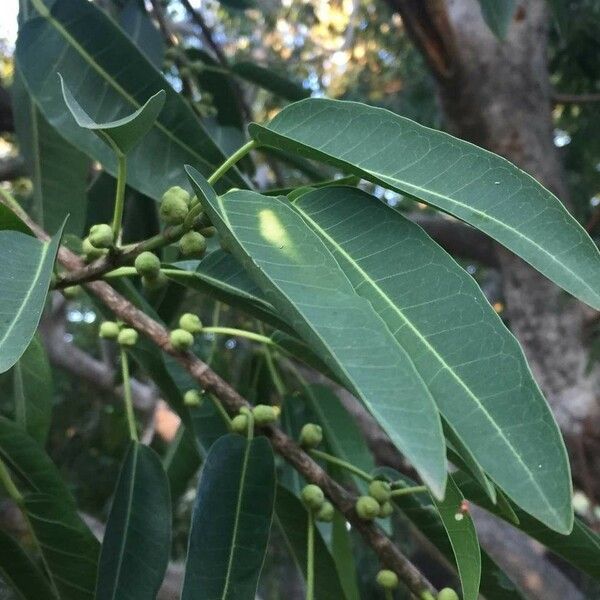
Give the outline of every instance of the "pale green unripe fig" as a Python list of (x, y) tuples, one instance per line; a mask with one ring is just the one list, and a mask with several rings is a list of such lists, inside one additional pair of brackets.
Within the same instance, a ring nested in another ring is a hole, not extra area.
[(248, 419), (247, 415), (239, 414), (232, 419), (231, 424), (231, 430), (236, 433), (244, 435), (246, 433), (248, 425)]
[(326, 522), (330, 522), (334, 519), (335, 510), (333, 506), (329, 501), (325, 501), (322, 505), (318, 512), (316, 513), (315, 517), (317, 521)]
[(186, 350), (192, 347), (194, 340), (193, 335), (189, 332), (183, 329), (176, 329), (170, 332), (170, 341), (174, 348), (181, 351)]
[(323, 492), (319, 486), (312, 484), (308, 484), (301, 490), (301, 499), (304, 505), (309, 509), (313, 511), (319, 511), (325, 502), (325, 497)]
[(394, 511), (394, 508), (392, 503), (388, 501), (382, 503), (380, 509), (378, 517), (381, 518), (386, 518), (392, 515)]
[(135, 259), (134, 266), (138, 274), (146, 277), (149, 279), (153, 279), (157, 277), (160, 272), (160, 260), (156, 255), (148, 251), (146, 251), (139, 254)]
[(389, 501), (391, 497), (391, 487), (387, 482), (379, 480), (373, 480), (369, 485), (369, 494), (374, 498), (380, 503), (383, 503)]
[(105, 321), (100, 325), (99, 332), (99, 337), (112, 340), (117, 339), (120, 331), (120, 327), (116, 322), (110, 321)]
[(91, 227), (89, 233), (88, 238), (91, 245), (98, 249), (110, 248), (114, 243), (114, 235), (111, 227), (107, 224), (96, 224)]
[(191, 407), (195, 407), (200, 406), (203, 402), (203, 398), (201, 394), (197, 390), (191, 389), (185, 392), (183, 399), (185, 405)]
[(163, 194), (159, 210), (160, 216), (162, 220), (171, 225), (177, 225), (183, 223), (189, 211), (189, 203), (190, 197), (189, 193), (179, 186), (173, 186)]
[(208, 226), (200, 229), (200, 233), (205, 237), (208, 238), (212, 238), (217, 232), (217, 231), (216, 227), (212, 226)]
[(160, 271), (156, 277), (150, 277), (142, 276), (141, 281), (142, 285), (145, 290), (151, 291), (155, 291), (161, 289), (167, 285), (168, 279), (165, 274)]
[(82, 240), (82, 252), (84, 256), (86, 262), (91, 262), (107, 254), (109, 250), (97, 248), (91, 244), (90, 240), (87, 237)]
[(279, 415), (279, 411), (277, 407), (270, 406), (270, 405), (259, 404), (252, 408), (252, 411), (255, 423), (260, 426), (267, 425), (277, 420)]
[(130, 347), (136, 345), (138, 338), (138, 333), (135, 329), (129, 328), (124, 328), (119, 331), (117, 338), (118, 343), (121, 345)]
[(77, 285), (73, 285), (75, 286), (69, 286), (64, 288), (62, 291), (63, 296), (68, 299), (74, 299), (81, 295), (82, 290), (81, 286)]
[(376, 579), (378, 585), (385, 589), (392, 590), (398, 587), (399, 583), (399, 579), (395, 572), (390, 570), (384, 569), (378, 572)]
[(188, 231), (179, 239), (179, 249), (184, 256), (193, 256), (202, 257), (206, 251), (207, 245), (206, 239), (201, 233), (194, 231)]
[(440, 600), (460, 600), (458, 595), (454, 589), (450, 588), (443, 588), (438, 594), (437, 599)]
[(321, 443), (323, 438), (322, 429), (319, 425), (311, 423), (307, 423), (302, 427), (299, 440), (301, 445), (306, 448), (315, 448)]
[(180, 328), (185, 330), (193, 334), (201, 332), (203, 327), (201, 321), (198, 316), (192, 313), (184, 313), (179, 320), (179, 324)]
[(355, 507), (356, 511), (359, 517), (364, 520), (373, 520), (379, 516), (380, 506), (378, 502), (371, 496), (362, 496), (358, 498)]

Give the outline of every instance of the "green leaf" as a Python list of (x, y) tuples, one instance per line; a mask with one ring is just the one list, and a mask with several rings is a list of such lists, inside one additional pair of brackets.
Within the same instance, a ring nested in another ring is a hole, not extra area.
[(557, 198), (532, 178), (501, 157), (444, 133), (430, 129), (385, 110), (356, 103), (323, 99), (309, 99), (287, 106), (267, 125), (250, 124), (250, 133), (257, 142), (331, 163), (391, 189), (417, 198), (479, 228), (520, 256), (557, 284), (594, 308), (600, 309), (600, 252), (584, 230), (570, 215)]
[(176, 506), (176, 502), (187, 489), (188, 484), (190, 480), (200, 466), (200, 460), (198, 448), (192, 434), (188, 430), (184, 425), (180, 425), (175, 438), (170, 442), (163, 460), (163, 467), (168, 477), (171, 496), (171, 504)]
[(27, 91), (22, 80), (22, 76), (17, 68), (11, 90), (13, 101), (13, 111), (20, 152), (23, 154), (33, 184), (32, 205), (29, 211), (34, 220), (50, 233), (55, 233), (69, 215), (64, 233), (82, 234), (85, 220), (86, 200), (86, 186), (89, 162), (86, 156), (67, 142), (45, 119)]
[(52, 376), (49, 363), (44, 348), (37, 337), (34, 337), (25, 352), (13, 368), (13, 393), (15, 401), (15, 418), (25, 431), (43, 447), (45, 443), (50, 426), (53, 399)]
[(132, 442), (123, 462), (105, 532), (99, 564), (96, 598), (100, 600), (115, 598), (155, 598), (163, 579), (169, 561), (171, 540), (171, 511), (169, 483), (158, 456), (151, 448), (137, 442)]
[[(159, 200), (164, 190), (173, 185), (187, 185), (183, 165), (190, 162), (207, 175), (223, 162), (224, 156), (210, 138), (188, 103), (179, 96), (126, 35), (104, 12), (86, 0), (56, 0), (49, 9), (39, 0), (34, 0), (34, 6), (41, 16), (30, 20), (22, 28), (17, 42), (16, 60), (29, 90), (50, 125), (58, 130), (73, 145), (101, 164), (114, 176), (118, 170), (115, 155), (93, 132), (81, 128), (65, 111), (59, 79), (55, 73), (61, 72), (66, 81), (76, 83), (78, 100), (95, 122), (111, 121), (120, 115), (128, 114), (141, 108), (148, 98), (162, 89), (166, 89), (165, 105), (157, 120), (144, 139), (128, 155), (127, 183), (149, 197)], [(246, 184), (234, 168), (225, 175), (221, 184), (224, 189), (233, 185), (244, 188)]]
[[(306, 510), (298, 498), (286, 488), (280, 485), (277, 489), (275, 512), (277, 522), (296, 565), (304, 577), (306, 576), (308, 519)], [(315, 600), (344, 600), (346, 595), (333, 558), (318, 529), (315, 527), (314, 548), (315, 582)]]
[[(442, 496), (446, 475), (444, 444), (439, 417), (433, 399), (405, 352), (398, 344), (369, 302), (359, 296), (325, 245), (286, 201), (252, 192), (232, 191), (224, 196), (206, 201), (206, 209), (234, 254), (261, 288), (266, 297), (326, 364), (365, 404), (401, 451), (407, 455), (436, 495)], [(195, 183), (196, 175), (190, 168), (189, 173)]]
[(286, 77), (279, 74), (271, 68), (267, 68), (248, 61), (235, 62), (231, 67), (231, 71), (243, 79), (267, 90), (291, 102), (301, 100), (310, 96), (310, 91), (302, 86)]
[(193, 515), (182, 596), (182, 600), (214, 600), (219, 599), (254, 600), (259, 577), (266, 551), (274, 508), (276, 482), (273, 452), (267, 438), (261, 437), (250, 440), (232, 433), (219, 439), (212, 447), (202, 468)]
[(562, 535), (548, 528), (542, 523), (512, 504), (510, 506), (518, 518), (518, 525), (510, 520), (499, 506), (494, 506), (485, 496), (479, 486), (469, 476), (462, 472), (458, 472), (453, 475), (461, 491), (467, 499), (479, 505), (499, 517), (503, 519), (538, 541), (582, 571), (600, 582), (600, 537), (588, 527), (579, 519), (575, 519), (572, 530), (569, 535)]
[(41, 550), (44, 563), (59, 597), (65, 600), (92, 600), (95, 584), (99, 544), (78, 514), (75, 501), (62, 479), (58, 470), (36, 441), (30, 437), (17, 425), (4, 417), (0, 417), (0, 458), (24, 485), (24, 509), (34, 535)]
[(357, 572), (357, 567), (353, 552), (352, 544), (345, 517), (340, 513), (336, 511), (332, 524), (331, 541), (331, 552), (336, 565), (344, 592), (347, 600), (360, 600), (360, 593), (358, 589)]
[(19, 600), (28, 600), (53, 599), (57, 598), (46, 577), (16, 541), (4, 531), (0, 530), (0, 579), (12, 588)]
[(77, 101), (59, 72), (58, 76), (60, 80), (63, 97), (66, 105), (78, 125), (93, 132), (113, 149), (117, 154), (127, 154), (148, 132), (155, 122), (164, 105), (166, 93), (162, 89), (148, 99), (142, 106), (133, 113), (116, 120), (105, 122), (95, 122)]
[(0, 373), (4, 372), (14, 365), (29, 345), (37, 328), (47, 295), (62, 232), (62, 227), (48, 243), (43, 243), (30, 236), (14, 230), (0, 230), (0, 253), (6, 263), (0, 273)]
[(300, 215), (326, 242), (358, 294), (369, 301), (409, 357), (427, 385), (443, 416), (456, 435), (451, 440), (459, 440), (496, 484), (520, 506), (557, 531), (567, 533), (572, 525), (571, 484), (569, 465), (563, 441), (551, 412), (533, 378), (518, 343), (489, 304), (474, 280), (416, 225), (371, 196), (354, 188), (327, 188), (302, 195), (293, 205)]
[(128, 0), (123, 7), (119, 15), (119, 24), (140, 50), (157, 69), (161, 69), (163, 64), (165, 46), (161, 33), (154, 25), (139, 0)]
[(445, 528), (452, 547), (462, 586), (464, 600), (477, 600), (479, 593), (479, 587), (481, 575), (481, 555), (476, 530), (470, 513), (464, 514), (460, 520), (455, 519), (464, 498), (452, 477), (449, 475), (444, 501), (439, 501), (433, 498), (434, 503)]
[(482, 15), (486, 23), (495, 36), (501, 40), (505, 39), (511, 22), (517, 6), (515, 0), (479, 0)]

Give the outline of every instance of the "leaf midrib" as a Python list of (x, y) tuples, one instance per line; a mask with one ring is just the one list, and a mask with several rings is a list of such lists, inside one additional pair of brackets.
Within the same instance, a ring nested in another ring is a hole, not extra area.
[(519, 454), (515, 451), (503, 432), (477, 397), (468, 386), (431, 345), (402, 311), (376, 283), (336, 241), (297, 204), (293, 204), (294, 207), (310, 224), (314, 228), (327, 240), (364, 279), (393, 310), (411, 330), (433, 355), (447, 372), (453, 377), (480, 409), (482, 413), (494, 428), (520, 464), (550, 511), (558, 521), (562, 521), (553, 507), (549, 504), (546, 496), (542, 491), (538, 483)]
[[(32, 0), (35, 7), (42, 17), (49, 21), (64, 38), (106, 82), (110, 85), (131, 104), (138, 109), (142, 106), (113, 79), (73, 37), (59, 21), (53, 17), (50, 11), (44, 5), (42, 0)], [(175, 143), (187, 151), (203, 164), (211, 169), (216, 166), (209, 162), (177, 137), (158, 120), (155, 123), (156, 127)]]

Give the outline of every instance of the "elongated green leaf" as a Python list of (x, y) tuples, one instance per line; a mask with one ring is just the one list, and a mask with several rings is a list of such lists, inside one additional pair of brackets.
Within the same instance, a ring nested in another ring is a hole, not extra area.
[(0, 416), (0, 457), (24, 485), (24, 508), (34, 535), (41, 549), (44, 562), (53, 583), (53, 588), (60, 593), (60, 598), (66, 600), (91, 600), (94, 592), (99, 544), (77, 513), (77, 507), (70, 492), (62, 480), (58, 470), (36, 441), (30, 437), (15, 423)]
[(515, 0), (479, 0), (481, 11), (484, 19), (489, 28), (499, 39), (503, 40), (506, 36), (515, 11), (517, 6)]
[[(443, 523), (434, 505), (426, 494), (414, 494), (394, 497), (394, 502), (413, 525), (419, 531), (446, 557), (451, 564), (455, 563), (454, 551)], [(482, 569), (480, 587), (485, 598), (489, 600), (523, 600), (524, 597), (515, 585), (482, 549), (481, 554)], [(377, 471), (394, 481), (401, 479), (410, 487), (416, 483), (390, 468), (381, 468)], [(482, 496), (486, 497), (482, 490)]]
[(455, 559), (462, 586), (464, 600), (477, 600), (479, 593), (479, 587), (481, 575), (481, 555), (477, 535), (473, 521), (469, 514), (461, 515), (463, 519), (457, 520), (456, 515), (459, 511), (461, 504), (464, 498), (452, 477), (449, 475), (444, 501), (439, 501), (433, 498), (434, 503), (445, 528), (454, 552)]
[(143, 4), (136, 0), (128, 0), (119, 14), (119, 24), (141, 51), (157, 69), (161, 69), (164, 57), (164, 42), (160, 31), (154, 26), (145, 9)]
[(160, 90), (146, 101), (142, 106), (132, 113), (119, 119), (106, 122), (96, 122), (77, 101), (59, 73), (62, 94), (66, 105), (78, 125), (93, 132), (102, 140), (119, 153), (124, 154), (128, 153), (152, 127), (158, 115), (163, 108), (166, 94), (164, 90)]
[(0, 230), (0, 253), (6, 262), (0, 273), (0, 373), (4, 372), (14, 365), (29, 345), (37, 328), (47, 295), (53, 268), (62, 232), (62, 227), (48, 243), (43, 243), (28, 235), (12, 230)]
[[(34, 0), (33, 4), (41, 17), (29, 20), (19, 33), (16, 54), (18, 64), (28, 88), (46, 119), (71, 143), (92, 158), (99, 161), (111, 174), (116, 175), (116, 160), (111, 150), (90, 131), (80, 128), (65, 110), (57, 71), (73, 86), (78, 99), (95, 122), (110, 121), (139, 109), (148, 98), (162, 89), (166, 89), (166, 103), (155, 124), (145, 136), (143, 144), (138, 144), (128, 155), (127, 182), (133, 187), (150, 197), (159, 200), (164, 190), (173, 185), (186, 185), (182, 164), (191, 163), (206, 174), (210, 173), (224, 160), (222, 153), (209, 137), (191, 108), (171, 87), (119, 27), (101, 10), (86, 0), (56, 0), (49, 9), (39, 0)], [(245, 187), (245, 182), (234, 169), (226, 174), (222, 184), (224, 188), (233, 185)]]
[(549, 409), (530, 372), (519, 345), (490, 306), (473, 279), (417, 226), (372, 197), (354, 188), (330, 188), (307, 193), (294, 202), (294, 208), (327, 243), (358, 294), (369, 300), (426, 382), (442, 414), (461, 442), (490, 476), (518, 505), (558, 531), (569, 532), (572, 522), (570, 470), (562, 438)]
[(413, 196), (479, 228), (520, 256), (556, 283), (594, 308), (600, 309), (600, 253), (585, 231), (569, 214), (559, 200), (532, 178), (501, 157), (446, 134), (425, 127), (385, 110), (356, 103), (323, 99), (308, 99), (286, 107), (267, 125), (250, 124), (250, 133), (259, 143), (329, 162), (391, 189)]
[(231, 66), (231, 71), (240, 77), (281, 97), (290, 101), (296, 101), (301, 100), (310, 96), (310, 91), (297, 83), (279, 74), (272, 69), (264, 67), (249, 61), (240, 61)]
[[(238, 259), (261, 288), (266, 297), (294, 327), (333, 372), (337, 374), (365, 404), (401, 451), (410, 459), (436, 495), (442, 496), (446, 474), (444, 445), (439, 416), (430, 394), (405, 352), (398, 344), (369, 302), (359, 296), (325, 245), (286, 201), (252, 192), (232, 191), (224, 196), (207, 200), (206, 209)], [(191, 169), (190, 174), (195, 184), (196, 175)]]
[(0, 530), (0, 579), (10, 586), (20, 600), (35, 600), (46, 599), (51, 600), (57, 598), (46, 577), (16, 541), (6, 533)]
[(263, 437), (256, 438), (250, 441), (237, 435), (230, 434), (219, 439), (212, 447), (203, 466), (193, 514), (182, 596), (182, 600), (254, 600), (259, 576), (265, 556), (274, 509), (275, 491), (275, 473), (273, 452), (267, 439)]
[(65, 218), (69, 216), (64, 232), (82, 235), (85, 218), (86, 202), (86, 184), (89, 161), (85, 155), (71, 145), (52, 127), (48, 123), (32, 100), (23, 83), (21, 74), (16, 70), (11, 92), (13, 99), (13, 111), (20, 150), (25, 159), (33, 187), (32, 193), (33, 201), (29, 211), (35, 221), (51, 233), (56, 232), (64, 222)]
[(155, 598), (164, 576), (169, 561), (171, 538), (171, 510), (169, 484), (159, 458), (152, 449), (137, 442), (132, 442), (126, 455), (122, 466), (105, 532), (100, 558), (96, 591), (96, 600), (109, 600), (121, 598)]
[[(306, 576), (308, 519), (306, 509), (295, 495), (280, 484), (277, 489), (275, 509), (276, 519), (296, 565), (304, 577)], [(346, 596), (333, 558), (317, 528), (315, 534), (314, 558), (315, 570), (315, 600), (344, 600)]]
[(333, 556), (345, 595), (347, 600), (360, 600), (360, 593), (358, 588), (357, 573), (357, 566), (353, 551), (350, 535), (345, 517), (341, 513), (336, 512), (332, 523), (331, 542), (331, 552)]
[(171, 497), (171, 503), (175, 506), (176, 502), (185, 491), (190, 480), (200, 466), (200, 459), (197, 446), (192, 434), (186, 429), (184, 425), (180, 425), (176, 435), (169, 445), (162, 464), (168, 478)]
[(13, 368), (13, 392), (15, 403), (15, 417), (17, 421), (31, 437), (35, 439), (40, 445), (44, 446), (50, 425), (53, 393), (51, 369), (45, 351), (38, 338), (34, 337), (28, 348)]
[(455, 480), (461, 491), (467, 499), (481, 506), (490, 512), (505, 520), (538, 541), (585, 573), (600, 581), (600, 537), (583, 523), (580, 519), (575, 519), (572, 530), (569, 535), (562, 535), (548, 528), (542, 523), (511, 503), (511, 508), (518, 518), (519, 524), (515, 523), (509, 519), (499, 506), (494, 506), (485, 496), (480, 488), (469, 476), (462, 472), (458, 472), (454, 475)]

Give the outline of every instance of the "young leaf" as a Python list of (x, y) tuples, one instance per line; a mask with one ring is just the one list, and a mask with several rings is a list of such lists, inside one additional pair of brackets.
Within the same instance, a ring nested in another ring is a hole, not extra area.
[(158, 456), (150, 447), (132, 441), (122, 466), (105, 532), (99, 564), (96, 600), (123, 598), (155, 598), (164, 576), (169, 561), (171, 538), (171, 509), (169, 483)]
[(38, 600), (42, 599), (55, 600), (57, 597), (48, 580), (38, 567), (15, 540), (4, 531), (0, 530), (0, 579), (8, 585), (15, 593), (19, 600)]
[(267, 438), (261, 437), (250, 440), (232, 433), (221, 438), (212, 446), (202, 469), (192, 519), (182, 596), (182, 600), (254, 600), (259, 577), (266, 551), (274, 509), (275, 489), (275, 472), (273, 452)]
[(260, 144), (294, 152), (339, 166), (390, 189), (413, 196), (479, 228), (520, 256), (561, 287), (596, 309), (600, 309), (600, 252), (583, 228), (574, 220), (557, 198), (531, 177), (501, 157), (444, 133), (430, 129), (385, 110), (356, 103), (313, 98), (287, 106), (267, 125), (250, 124), (250, 134)]
[(14, 365), (29, 345), (37, 328), (46, 298), (62, 232), (62, 227), (48, 243), (43, 243), (28, 235), (12, 230), (0, 230), (0, 251), (5, 263), (0, 273), (0, 349), (0, 373), (4, 372)]
[(501, 40), (505, 39), (511, 22), (517, 6), (515, 0), (479, 0), (482, 15), (486, 23), (495, 36)]
[(567, 533), (572, 525), (571, 484), (569, 465), (563, 441), (551, 412), (533, 378), (518, 343), (489, 304), (473, 278), (424, 233), (422, 229), (368, 194), (354, 188), (329, 188), (310, 192), (297, 199), (293, 206), (307, 223), (324, 239), (358, 294), (369, 301), (407, 354), (427, 385), (443, 416), (459, 440), (496, 484), (520, 506), (557, 531)]
[(51, 420), (53, 393), (52, 384), (52, 376), (49, 363), (44, 348), (38, 338), (34, 337), (29, 346), (17, 363), (13, 366), (13, 395), (15, 403), (15, 419), (23, 427), (25, 431), (43, 447), (45, 443)]
[[(55, 0), (49, 9), (43, 0), (32, 0), (41, 18), (30, 19), (20, 30), (15, 56), (27, 87), (50, 125), (55, 128), (73, 145), (101, 164), (114, 176), (118, 170), (114, 154), (93, 132), (81, 128), (65, 111), (60, 84), (56, 73), (60, 71), (67, 82), (81, 82), (76, 95), (94, 121), (111, 121), (116, 116), (138, 110), (150, 96), (162, 89), (166, 90), (165, 107), (141, 144), (137, 145), (128, 155), (127, 170), (127, 184), (158, 201), (166, 189), (174, 185), (186, 185), (183, 164), (195, 164), (199, 170), (208, 175), (225, 160), (223, 154), (209, 136), (189, 105), (168, 83), (113, 20), (94, 4), (84, 0)], [(225, 175), (221, 185), (225, 188), (234, 185), (245, 187), (246, 183), (234, 168)]]
[(162, 35), (149, 17), (143, 5), (137, 0), (127, 0), (119, 15), (119, 24), (141, 51), (157, 69), (161, 69), (163, 64), (165, 47)]
[[(306, 557), (307, 545), (308, 517), (305, 508), (297, 497), (287, 489), (280, 485), (277, 489), (275, 509), (276, 520), (289, 548), (295, 563), (302, 574), (306, 577), (307, 555)], [(345, 600), (346, 596), (333, 558), (318, 529), (315, 529), (314, 563), (315, 567), (315, 600)]]
[[(399, 449), (407, 455), (436, 495), (442, 498), (446, 476), (445, 451), (439, 416), (431, 395), (406, 354), (368, 301), (358, 295), (326, 246), (286, 201), (252, 192), (234, 191), (206, 202), (206, 209), (222, 235), (268, 299), (294, 327), (325, 363), (365, 404)], [(194, 184), (197, 177), (193, 170), (188, 170)]]
[(310, 96), (310, 91), (297, 83), (277, 73), (271, 68), (267, 68), (248, 61), (243, 61), (232, 64), (231, 71), (247, 81), (265, 89), (289, 101), (296, 101), (301, 100)]
[[(432, 497), (453, 549), (455, 559), (463, 590), (463, 600), (477, 600), (479, 593), (479, 589), (481, 574), (481, 555), (476, 530), (470, 515), (459, 513), (460, 507), (464, 498), (450, 474), (448, 481), (444, 501), (439, 501)], [(457, 512), (463, 517), (457, 520)]]
[(93, 132), (116, 152), (123, 155), (128, 153), (152, 127), (164, 105), (166, 94), (164, 90), (160, 90), (146, 101), (144, 105), (139, 108), (133, 113), (117, 120), (106, 122), (97, 122), (91, 118), (76, 100), (59, 72), (62, 93), (66, 105), (78, 125)]

